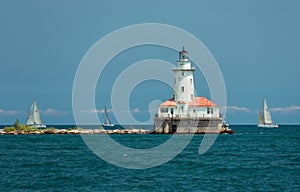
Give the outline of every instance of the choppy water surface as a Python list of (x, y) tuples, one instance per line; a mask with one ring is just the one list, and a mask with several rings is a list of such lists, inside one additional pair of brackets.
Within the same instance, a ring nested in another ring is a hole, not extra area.
[[(254, 126), (231, 126), (237, 133), (233, 135), (219, 135), (211, 149), (203, 155), (198, 155), (198, 148), (204, 135), (196, 135), (186, 149), (178, 156), (164, 165), (144, 170), (132, 170), (114, 166), (104, 161), (91, 152), (79, 135), (0, 135), (0, 143), (1, 147), (0, 156), (0, 191), (37, 191), (161, 191), (300, 191), (300, 126), (282, 126), (278, 129), (259, 129)], [(129, 147), (142, 148), (152, 147), (161, 143), (168, 139), (171, 135), (111, 135), (115, 140)]]

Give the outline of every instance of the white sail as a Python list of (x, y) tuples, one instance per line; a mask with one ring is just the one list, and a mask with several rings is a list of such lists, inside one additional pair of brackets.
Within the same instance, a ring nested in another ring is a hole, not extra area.
[(28, 113), (28, 117), (26, 123), (26, 125), (30, 125), (34, 124), (35, 119), (34, 121), (33, 110), (33, 105), (32, 103), (30, 111)]
[(36, 101), (34, 101), (33, 106), (33, 111), (34, 123), (37, 124), (42, 124), (40, 117), (40, 116), (37, 106)]
[(258, 127), (267, 128), (276, 128), (280, 127), (278, 125), (273, 123), (269, 109), (267, 103), (266, 99), (264, 96), (263, 107), (263, 111), (260, 111), (258, 125)]
[(108, 115), (106, 107), (104, 109), (104, 115), (103, 113), (104, 119), (104, 123), (101, 125), (106, 126), (112, 127), (115, 125), (112, 123), (111, 122)]
[(264, 110), (263, 114), (264, 112), (263, 116), (264, 122), (266, 124), (273, 124), (273, 123), (269, 109), (267, 103), (266, 98), (264, 98), (264, 104), (263, 108), (264, 106)]
[(108, 116), (107, 110), (105, 106), (105, 108), (104, 111), (105, 109), (104, 116), (105, 120), (104, 123), (107, 124), (111, 124), (111, 122)]
[(27, 117), (26, 125), (33, 126), (41, 128), (45, 128), (47, 126), (43, 124), (41, 120), (40, 115), (38, 110), (36, 101), (34, 101), (32, 105), (28, 114), (28, 119)]

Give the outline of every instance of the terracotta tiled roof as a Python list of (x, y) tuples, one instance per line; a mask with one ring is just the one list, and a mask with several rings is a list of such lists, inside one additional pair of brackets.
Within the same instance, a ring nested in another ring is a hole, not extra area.
[(195, 97), (189, 104), (189, 106), (193, 107), (197, 107), (201, 106), (204, 107), (208, 107), (217, 106), (217, 105), (208, 99), (204, 97)]
[[(205, 97), (195, 97), (189, 104), (190, 107), (211, 107), (216, 106), (214, 107), (218, 106), (216, 104)], [(176, 101), (175, 103), (174, 98), (172, 98), (168, 100), (161, 104), (160, 107), (175, 106), (176, 106)], [(183, 101), (182, 103), (184, 103)]]
[(161, 104), (160, 107), (167, 106), (176, 106), (176, 101), (175, 103), (174, 98), (172, 98), (168, 100)]

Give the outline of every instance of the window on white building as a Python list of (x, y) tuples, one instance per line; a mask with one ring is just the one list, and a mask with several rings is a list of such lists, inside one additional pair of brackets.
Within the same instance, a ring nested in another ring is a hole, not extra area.
[(194, 96), (193, 98), (193, 94), (191, 94), (191, 100), (193, 100)]
[(182, 86), (181, 89), (182, 92), (184, 92), (184, 86)]
[(194, 83), (193, 82), (192, 78), (191, 80), (190, 78), (190, 84)]
[(184, 72), (182, 72), (182, 76), (184, 76)]
[(211, 114), (213, 114), (213, 108), (211, 108)]
[(160, 111), (162, 113), (168, 113), (168, 108), (161, 108)]
[(211, 108), (207, 107), (207, 114), (210, 114), (210, 109)]

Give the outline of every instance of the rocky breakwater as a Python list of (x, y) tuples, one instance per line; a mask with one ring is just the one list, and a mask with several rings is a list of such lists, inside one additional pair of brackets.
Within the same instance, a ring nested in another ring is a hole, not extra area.
[(52, 128), (42, 129), (22, 130), (9, 129), (5, 128), (4, 129), (0, 129), (0, 134), (3, 135), (31, 135), (50, 134), (56, 135), (69, 134), (73, 134), (71, 135), (78, 134), (149, 134), (153, 132), (154, 131), (149, 130), (141, 129), (132, 128), (134, 129), (116, 129), (112, 130), (98, 129), (84, 129), (80, 128), (60, 129)]

